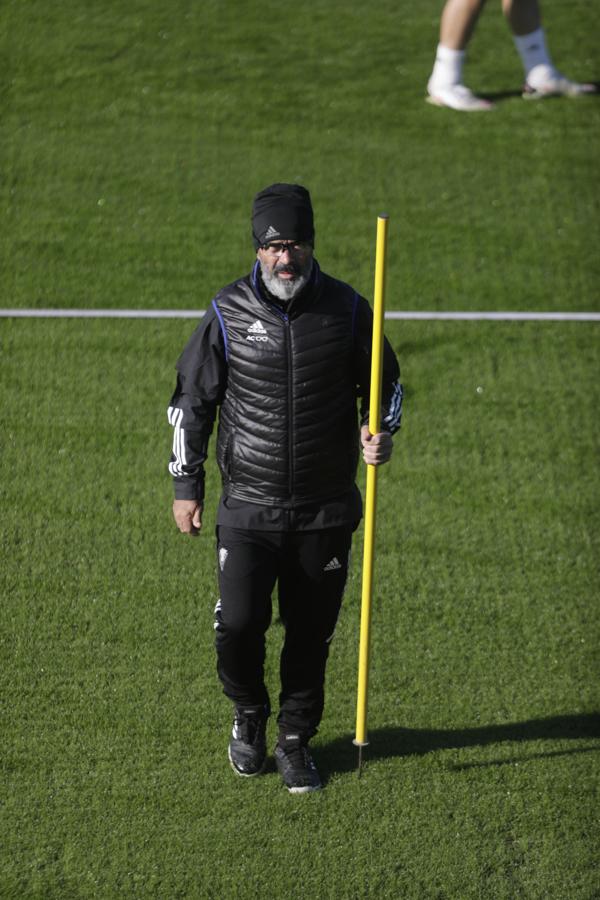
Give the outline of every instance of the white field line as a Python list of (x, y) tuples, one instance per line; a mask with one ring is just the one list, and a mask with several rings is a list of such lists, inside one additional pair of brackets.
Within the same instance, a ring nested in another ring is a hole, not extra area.
[(465, 320), (480, 321), (484, 320), (495, 321), (600, 321), (600, 313), (564, 312), (519, 312), (515, 311), (499, 312), (428, 312), (390, 311), (385, 313), (386, 319), (421, 320)]
[[(386, 311), (385, 318), (389, 320), (453, 320), (476, 321), (578, 321), (590, 322), (600, 321), (600, 312), (518, 312), (514, 311), (498, 312), (390, 311)], [(202, 317), (207, 310), (189, 310), (99, 309), (41, 309), (0, 309), (0, 318), (96, 318), (167, 319), (197, 319)]]

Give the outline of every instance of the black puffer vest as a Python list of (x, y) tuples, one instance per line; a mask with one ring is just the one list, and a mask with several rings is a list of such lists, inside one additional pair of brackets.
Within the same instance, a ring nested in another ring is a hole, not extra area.
[(224, 288), (213, 301), (225, 338), (228, 366), (227, 390), (220, 410), (217, 457), (226, 494), (241, 500), (291, 508), (303, 504), (323, 501), (348, 491), (353, 486), (358, 460), (358, 425), (353, 330), (358, 295), (349, 286), (319, 272), (316, 262), (312, 282), (292, 303), (287, 314), (267, 300), (255, 266), (253, 274)]

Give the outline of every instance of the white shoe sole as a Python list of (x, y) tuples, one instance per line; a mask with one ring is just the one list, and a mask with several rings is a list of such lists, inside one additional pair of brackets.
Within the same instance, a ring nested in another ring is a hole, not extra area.
[(317, 791), (321, 790), (322, 786), (321, 783), (317, 786), (287, 787), (288, 791), (293, 794), (303, 794)]
[(429, 92), (426, 98), (427, 103), (440, 107), (445, 107), (456, 111), (467, 112), (478, 112), (489, 111), (494, 108), (492, 103), (477, 96), (462, 84), (449, 87), (436, 90), (427, 88)]

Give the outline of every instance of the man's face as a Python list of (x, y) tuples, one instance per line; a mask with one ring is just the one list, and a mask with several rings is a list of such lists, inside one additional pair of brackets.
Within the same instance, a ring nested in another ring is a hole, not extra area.
[(289, 300), (299, 292), (304, 287), (308, 280), (312, 266), (313, 254), (313, 249), (310, 244), (302, 242), (283, 241), (271, 243), (258, 249), (257, 254), (264, 283), (270, 293), (282, 300)]

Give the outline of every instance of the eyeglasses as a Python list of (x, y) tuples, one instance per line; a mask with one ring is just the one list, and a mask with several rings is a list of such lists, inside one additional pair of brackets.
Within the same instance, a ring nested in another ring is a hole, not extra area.
[(278, 242), (263, 245), (262, 249), (277, 257), (282, 256), (286, 251), (290, 254), (301, 254), (306, 253), (309, 249), (311, 245), (306, 242), (290, 242), (286, 243)]

